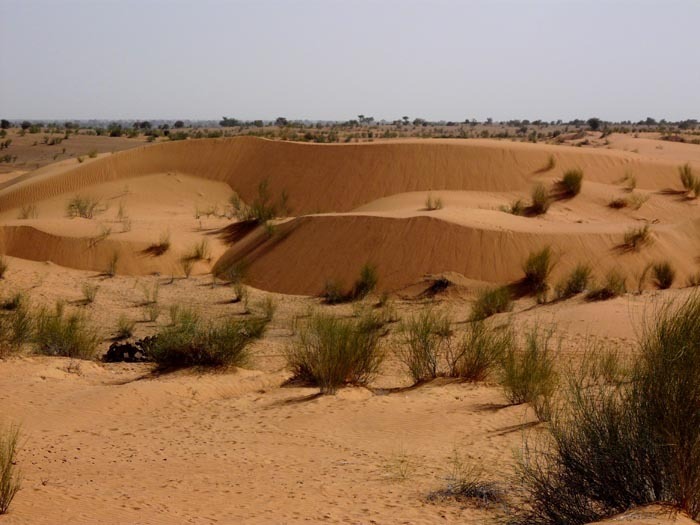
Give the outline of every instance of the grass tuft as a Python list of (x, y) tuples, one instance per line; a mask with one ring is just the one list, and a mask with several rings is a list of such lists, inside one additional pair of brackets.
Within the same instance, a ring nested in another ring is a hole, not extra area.
[(673, 283), (676, 276), (676, 272), (668, 261), (664, 261), (654, 264), (652, 267), (652, 272), (654, 280), (654, 284), (660, 289), (668, 289)]
[(510, 290), (507, 286), (482, 290), (478, 295), (474, 303), (470, 317), (470, 321), (480, 321), (498, 313), (507, 312), (512, 309), (513, 303)]
[(18, 427), (10, 425), (0, 425), (0, 515), (7, 513), (11, 503), (21, 487), (21, 474), (16, 465), (19, 446), (20, 431)]
[(401, 344), (397, 347), (397, 357), (403, 363), (414, 382), (417, 383), (438, 377), (441, 362), (447, 350), (452, 332), (448, 316), (444, 313), (429, 309), (423, 311), (407, 320), (402, 322), (399, 328)]

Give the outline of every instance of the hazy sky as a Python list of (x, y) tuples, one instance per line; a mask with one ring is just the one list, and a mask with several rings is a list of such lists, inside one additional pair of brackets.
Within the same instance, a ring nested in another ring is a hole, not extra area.
[(548, 120), (595, 116), (611, 120), (652, 118), (700, 118), (700, 0), (425, 0), (275, 0), (235, 1), (197, 0), (0, 0), (0, 118), (219, 118), (223, 115), (246, 119), (269, 118), (347, 119), (362, 114), (393, 120), (404, 115), (438, 120), (540, 118)]

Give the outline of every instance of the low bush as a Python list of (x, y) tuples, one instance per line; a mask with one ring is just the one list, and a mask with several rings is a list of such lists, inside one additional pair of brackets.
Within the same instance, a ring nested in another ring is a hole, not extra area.
[(494, 369), (501, 363), (506, 351), (512, 344), (513, 340), (511, 331), (507, 328), (498, 330), (491, 328), (483, 321), (477, 321), (469, 324), (466, 333), (454, 350), (448, 346), (448, 358), (449, 376), (461, 378), (470, 381), (485, 381)]
[(652, 267), (652, 272), (654, 279), (654, 284), (660, 289), (668, 289), (673, 283), (675, 279), (676, 273), (670, 263), (665, 261), (654, 264)]
[(414, 382), (417, 383), (438, 377), (440, 370), (440, 364), (446, 353), (452, 331), (448, 316), (444, 313), (428, 309), (401, 323), (399, 328), (400, 336), (400, 343), (397, 349), (397, 356), (404, 365)]
[(321, 313), (313, 313), (309, 319), (298, 324), (297, 339), (286, 350), (287, 363), (293, 374), (291, 379), (319, 387), (322, 394), (333, 394), (340, 387), (347, 384), (365, 385), (374, 378), (384, 357), (379, 344), (379, 333), (376, 321), (370, 313), (357, 319), (340, 319)]
[(435, 198), (429, 193), (426, 198), (425, 203), (425, 210), (430, 211), (438, 210), (443, 208), (443, 203), (440, 197)]
[(95, 301), (99, 288), (99, 286), (88, 282), (84, 282), (82, 286), (83, 300), (83, 304), (91, 304)]
[(513, 307), (513, 303), (510, 290), (507, 286), (481, 290), (478, 295), (472, 307), (472, 311), (470, 317), (470, 321), (480, 321), (498, 313), (510, 311)]
[(580, 169), (570, 169), (565, 172), (559, 184), (565, 196), (572, 197), (579, 194), (581, 190), (583, 177), (583, 171)]
[(641, 227), (633, 227), (627, 230), (624, 235), (624, 246), (632, 250), (640, 247), (650, 241), (651, 236), (649, 225), (646, 224)]
[(592, 271), (588, 265), (584, 264), (578, 264), (571, 272), (567, 278), (556, 287), (557, 297), (564, 299), (569, 298), (586, 290), (591, 279)]
[(533, 187), (531, 194), (532, 203), (529, 209), (530, 213), (534, 215), (540, 215), (544, 214), (548, 211), (550, 204), (550, 198), (546, 187), (541, 183), (536, 183)]
[(528, 442), (521, 466), (521, 476), (529, 493), (528, 506), (515, 522), (539, 525), (582, 524), (596, 521), (625, 511), (632, 507), (658, 502), (672, 505), (697, 520), (700, 515), (700, 295), (696, 293), (680, 304), (666, 306), (654, 317), (658, 320), (643, 330), (639, 354), (631, 372), (631, 380), (610, 386), (595, 388), (581, 381), (573, 381), (565, 404), (550, 425), (551, 439), (531, 447)]
[(53, 312), (44, 307), (40, 308), (36, 317), (34, 345), (37, 352), (44, 355), (59, 356), (83, 359), (93, 359), (99, 341), (99, 337), (89, 323), (86, 317), (79, 313), (66, 314), (63, 304), (58, 302)]
[(378, 281), (377, 271), (375, 266), (368, 263), (361, 268), (359, 276), (352, 288), (348, 292), (338, 280), (331, 279), (326, 282), (322, 296), (327, 304), (336, 304), (363, 299), (376, 288)]
[(695, 198), (700, 197), (700, 177), (695, 176), (693, 172), (692, 168), (688, 162), (684, 165), (679, 167), (679, 172), (682, 184), (685, 191), (691, 194)]
[(586, 298), (591, 301), (608, 300), (626, 293), (626, 281), (625, 277), (615, 270), (611, 270), (606, 276), (602, 284), (597, 286), (588, 292)]
[(553, 254), (550, 247), (548, 246), (538, 251), (530, 253), (523, 265), (523, 271), (525, 275), (523, 283), (529, 292), (537, 294), (545, 292), (549, 287), (547, 282), (554, 265)]
[(190, 367), (244, 366), (249, 360), (248, 346), (253, 340), (261, 338), (269, 322), (267, 318), (252, 318), (243, 320), (231, 318), (226, 318), (216, 322), (204, 323), (198, 315), (190, 310), (180, 309), (174, 316), (172, 324), (159, 330), (151, 350), (151, 357), (161, 370)]
[(99, 204), (99, 200), (89, 197), (77, 195), (68, 202), (66, 209), (68, 217), (72, 218), (79, 217), (89, 219), (94, 218)]
[(16, 464), (19, 445), (20, 432), (18, 427), (9, 425), (0, 424), (0, 515), (7, 513), (11, 503), (21, 487), (21, 474)]

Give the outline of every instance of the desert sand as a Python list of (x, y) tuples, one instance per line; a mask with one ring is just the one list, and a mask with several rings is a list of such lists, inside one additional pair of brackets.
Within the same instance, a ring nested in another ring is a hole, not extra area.
[[(389, 295), (400, 318), (432, 305), (447, 310), (456, 326), (468, 319), (474, 294), (483, 287), (512, 283), (522, 277), (522, 262), (531, 251), (551, 245), (557, 260), (552, 280), (556, 282), (580, 262), (590, 264), (598, 280), (614, 268), (627, 278), (629, 293), (609, 301), (592, 303), (581, 297), (539, 305), (530, 296), (517, 299), (513, 313), (496, 315), (517, 325), (554, 324), (561, 339), (561, 364), (580, 358), (591, 339), (602, 340), (632, 360), (641, 324), (664, 302), (687, 296), (686, 280), (700, 271), (700, 203), (681, 194), (677, 167), (687, 162), (700, 171), (699, 146), (612, 135), (609, 150), (487, 140), (401, 140), (341, 145), (316, 145), (248, 138), (190, 140), (142, 146), (77, 162), (59, 162), (0, 181), (0, 249), (10, 266), (0, 284), (0, 297), (24, 290), (35, 305), (51, 305), (59, 299), (88, 314), (108, 346), (120, 314), (137, 320), (135, 338), (155, 333), (171, 304), (188, 305), (210, 318), (243, 313), (242, 305), (231, 302), (232, 290), (211, 276), (232, 265), (244, 264), (252, 301), (273, 296), (279, 307), (266, 336), (254, 344), (251, 367), (217, 372), (185, 371), (153, 376), (150, 364), (112, 364), (24, 354), (0, 360), (0, 406), (8, 408), (2, 416), (21, 424), (24, 436), (19, 458), (24, 484), (3, 524), (105, 523), (491, 523), (513, 511), (509, 504), (478, 505), (426, 498), (443, 485), (455, 451), (483, 470), (483, 476), (514, 495), (520, 486), (513, 467), (526, 435), (546, 431), (527, 405), (509, 406), (499, 386), (491, 382), (470, 384), (440, 379), (414, 389), (396, 359), (389, 358), (371, 388), (346, 388), (331, 396), (316, 396), (317, 389), (282, 386), (289, 376), (282, 353), (292, 338), (291, 321), (312, 306), (349, 317), (356, 305), (323, 306), (318, 298), (329, 278), (350, 285), (365, 262), (376, 266), (380, 291)], [(229, 205), (232, 195), (251, 203), (265, 180), (273, 200), (288, 194), (289, 215), (276, 220), (272, 235), (262, 227), (239, 236)], [(583, 190), (575, 198), (555, 199), (547, 214), (537, 217), (516, 216), (501, 210), (517, 199), (528, 200), (532, 185), (539, 181), (551, 188), (570, 167), (584, 170)], [(637, 282), (647, 264), (667, 259), (678, 272), (673, 288), (658, 292), (648, 280), (638, 289)], [(99, 201), (94, 219), (66, 217), (66, 203), (77, 194)], [(157, 284), (163, 312), (159, 321), (144, 321), (142, 287)], [(654, 507), (619, 520), (637, 523), (691, 523)], [(185, 279), (179, 258), (205, 239), (210, 252)], [(642, 225), (650, 225), (651, 242), (636, 251), (623, 247), (624, 232)], [(642, 197), (640, 208), (610, 209), (608, 202), (634, 194)], [(452, 283), (446, 293), (427, 298), (423, 292), (440, 275)], [(81, 285), (87, 281), (100, 286), (95, 303), (81, 306)], [(172, 245), (162, 256), (148, 251), (165, 234)], [(427, 196), (442, 199), (442, 209), (426, 210)], [(114, 277), (104, 275), (115, 253), (119, 255)], [(18, 218), (29, 205), (36, 207), (33, 217)]]

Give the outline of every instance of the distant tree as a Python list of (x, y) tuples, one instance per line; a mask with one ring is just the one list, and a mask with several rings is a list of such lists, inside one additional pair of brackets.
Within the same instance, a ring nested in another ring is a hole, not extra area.
[(253, 126), (258, 127), (263, 127), (263, 125), (264, 125), (262, 120), (257, 120), (253, 121)]
[(404, 124), (407, 125), (409, 122), (409, 116), (403, 116), (402, 119)]
[(120, 137), (123, 133), (123, 129), (121, 124), (114, 122), (113, 122), (108, 125), (108, 130), (110, 138), (111, 137)]
[(3, 118), (0, 122), (0, 129), (6, 129), (10, 128), (10, 123), (8, 120), (4, 119)]
[(144, 121), (139, 124), (140, 129), (150, 129), (152, 128), (152, 124), (148, 121)]
[(425, 126), (427, 125), (427, 121), (425, 119), (419, 118), (415, 118), (412, 123), (414, 127), (415, 126)]
[(162, 125), (158, 127), (162, 130), (169, 130), (170, 126), (167, 124), (162, 124)]
[(587, 124), (592, 131), (598, 131), (600, 128), (602, 123), (601, 119), (595, 117), (587, 119)]
[(32, 125), (29, 121), (26, 120), (21, 123), (21, 127), (24, 131), (25, 130), (29, 129)]
[(173, 125), (173, 127), (177, 129), (185, 127), (184, 126), (184, 122), (181, 120), (177, 120)]
[(241, 122), (237, 119), (233, 118), (229, 118), (224, 116), (220, 122), (219, 123), (220, 126), (225, 127), (233, 127), (241, 125)]
[(644, 122), (647, 126), (655, 126), (658, 124), (656, 120), (648, 116)]
[(278, 117), (275, 121), (275, 125), (279, 127), (282, 127), (288, 125), (288, 119), (284, 117)]

